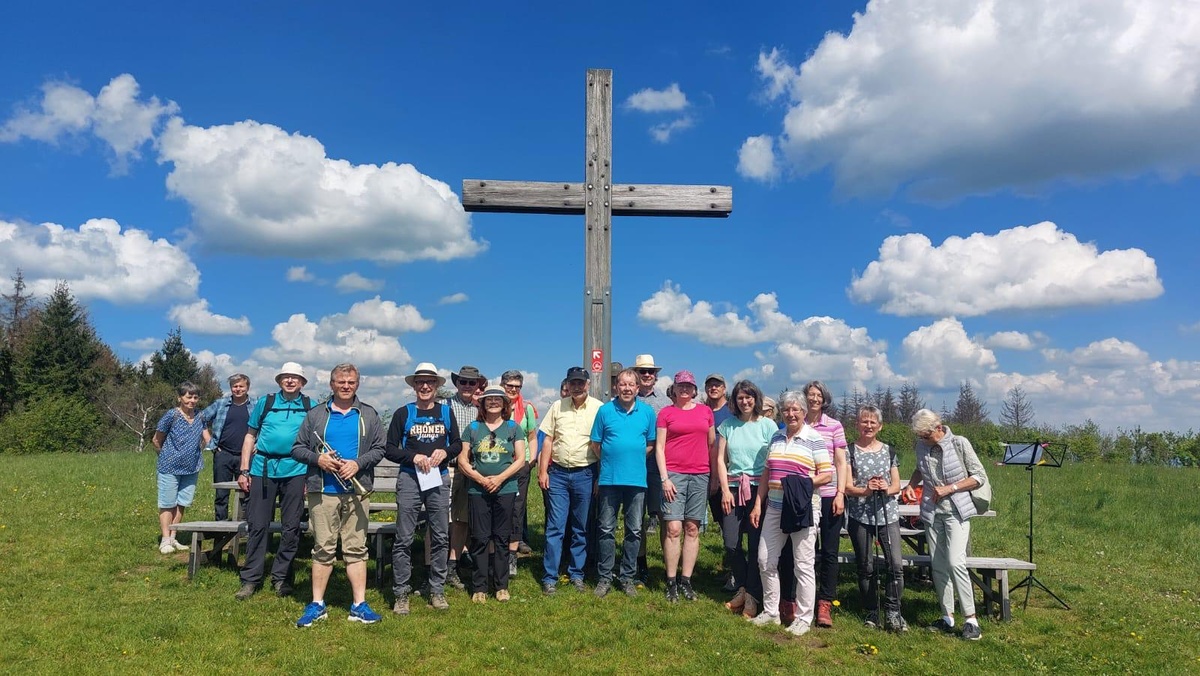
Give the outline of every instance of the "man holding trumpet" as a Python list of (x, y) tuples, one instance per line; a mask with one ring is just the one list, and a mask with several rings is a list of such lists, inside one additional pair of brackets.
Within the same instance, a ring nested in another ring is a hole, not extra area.
[(373, 468), (384, 457), (386, 433), (378, 414), (374, 408), (358, 399), (359, 373), (354, 364), (344, 363), (334, 367), (330, 375), (331, 399), (309, 411), (301, 425), (290, 453), (294, 459), (308, 465), (306, 484), (310, 526), (314, 537), (312, 556), (312, 600), (296, 624), (301, 629), (327, 617), (324, 595), (333, 569), (339, 537), (353, 598), (348, 620), (372, 625), (382, 619), (365, 602), (369, 495), (372, 488)]

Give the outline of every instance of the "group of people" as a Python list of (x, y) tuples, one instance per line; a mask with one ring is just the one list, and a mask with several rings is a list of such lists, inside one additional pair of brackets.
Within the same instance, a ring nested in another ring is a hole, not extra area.
[[(367, 515), (374, 468), (384, 457), (398, 463), (396, 533), (392, 552), (394, 613), (407, 616), (413, 593), (411, 548), (422, 511), (428, 528), (427, 602), (436, 610), (448, 609), (445, 586), (465, 587), (457, 572), (460, 557), (471, 570), (471, 601), (509, 600), (508, 584), (525, 543), (527, 493), (534, 469), (547, 506), (541, 590), (555, 595), (563, 565), (572, 588), (585, 591), (584, 570), (594, 560), (597, 598), (616, 589), (635, 597), (647, 574), (645, 533), (657, 530), (661, 539), (668, 601), (695, 600), (693, 583), (701, 530), (710, 516), (721, 527), (731, 598), (726, 607), (758, 625), (785, 625), (794, 636), (832, 624), (842, 529), (851, 537), (867, 626), (903, 631), (909, 628), (900, 610), (903, 580), (897, 498), (902, 492), (896, 451), (878, 439), (881, 411), (869, 405), (857, 411), (857, 439), (849, 445), (841, 424), (829, 415), (833, 397), (819, 380), (783, 393), (778, 404), (747, 379), (737, 382), (727, 394), (725, 378), (714, 372), (700, 384), (689, 370), (676, 372), (665, 392), (658, 387), (661, 368), (645, 353), (628, 369), (614, 367), (612, 400), (605, 404), (589, 394), (590, 375), (579, 366), (568, 369), (558, 399), (542, 417), (521, 395), (523, 375), (508, 370), (493, 387), (474, 366), (450, 374), (456, 394), (440, 401), (436, 392), (447, 382), (432, 363), (420, 363), (406, 379), (416, 400), (396, 410), (386, 430), (376, 410), (358, 399), (359, 371), (351, 364), (336, 365), (330, 376), (331, 399), (317, 403), (301, 392), (307, 381), (299, 364), (286, 363), (275, 378), (280, 390), (255, 401), (248, 396), (249, 379), (240, 374), (230, 377), (231, 394), (198, 413), (196, 388), (187, 382), (179, 387), (179, 406), (162, 417), (153, 441), (159, 453), (160, 551), (181, 549), (169, 530), (192, 500), (204, 445), (214, 449), (214, 483), (235, 474), (246, 503), (248, 542), (237, 599), (249, 599), (263, 583), (269, 527), (277, 498), (281, 504), (282, 533), (270, 575), (276, 594), (291, 595), (291, 571), (305, 502), (314, 538), (312, 597), (297, 625), (304, 628), (327, 616), (324, 595), (340, 540), (353, 598), (349, 619), (369, 623), (381, 619), (365, 602)], [(956, 596), (964, 617), (962, 637), (980, 638), (966, 563), (974, 491), (987, 483), (986, 473), (968, 440), (953, 434), (934, 412), (924, 409), (912, 417), (917, 465), (904, 496), (920, 502), (932, 559), (933, 583), (944, 615), (930, 629), (954, 632)], [(887, 571), (881, 590), (876, 575), (876, 544)], [(227, 514), (229, 495), (217, 492), (217, 517)], [(615, 536), (619, 514), (625, 526), (619, 554)]]

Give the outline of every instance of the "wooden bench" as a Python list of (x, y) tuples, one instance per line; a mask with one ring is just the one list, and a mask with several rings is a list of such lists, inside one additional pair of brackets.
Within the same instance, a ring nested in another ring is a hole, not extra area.
[[(984, 615), (994, 616), (992, 608), (996, 605), (998, 617), (1002, 621), (1009, 621), (1011, 617), (1008, 570), (1036, 571), (1036, 564), (1016, 558), (967, 556), (966, 563), (972, 582), (981, 589), (983, 595)], [(904, 566), (927, 567), (931, 566), (931, 557), (923, 554), (901, 554)], [(839, 556), (839, 563), (851, 564), (855, 562), (854, 552), (840, 551)], [(877, 560), (877, 570), (882, 570), (886, 563), (881, 555)]]
[[(202, 521), (186, 522), (172, 525), (171, 529), (177, 533), (183, 532), (191, 534), (191, 541), (188, 557), (188, 579), (193, 578), (202, 561), (218, 560), (225, 544), (237, 537), (246, 537), (247, 523), (243, 521), (226, 521)], [(376, 564), (375, 576), (377, 584), (382, 585), (384, 565), (384, 543), (387, 536), (395, 536), (395, 523), (368, 522), (368, 539), (374, 544)], [(269, 527), (269, 533), (278, 533), (282, 531), (282, 523), (273, 521)], [(203, 551), (203, 542), (205, 538), (213, 540), (213, 546), (207, 554)], [(307, 532), (309, 527), (308, 522), (301, 522), (300, 527), (301, 533)], [(235, 562), (237, 553), (233, 553)]]

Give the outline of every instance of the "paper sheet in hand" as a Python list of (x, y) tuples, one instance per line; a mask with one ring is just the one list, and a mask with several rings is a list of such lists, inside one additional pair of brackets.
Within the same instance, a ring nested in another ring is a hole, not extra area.
[(418, 468), (417, 473), (419, 488), (421, 492), (435, 488), (440, 488), (443, 484), (442, 476), (438, 467), (434, 466), (428, 472), (421, 472)]

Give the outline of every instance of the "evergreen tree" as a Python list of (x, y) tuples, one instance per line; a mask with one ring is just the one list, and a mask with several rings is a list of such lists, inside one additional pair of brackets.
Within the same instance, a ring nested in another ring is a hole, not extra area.
[(104, 364), (98, 362), (112, 353), (98, 339), (85, 310), (75, 299), (66, 283), (60, 281), (37, 318), (28, 328), (26, 344), (13, 355), (19, 396), (27, 400), (56, 395), (85, 399), (94, 392), (104, 379)]
[(1021, 431), (1032, 427), (1034, 423), (1034, 409), (1023, 388), (1019, 384), (1008, 391), (1005, 399), (1002, 403), (1002, 408), (1000, 418), (1001, 424), (1015, 431)]
[(27, 293), (22, 270), (18, 269), (12, 277), (13, 283), (13, 293), (0, 295), (3, 303), (0, 307), (0, 418), (10, 412), (20, 400), (17, 377), (17, 355), (24, 348), (30, 324), (37, 314), (37, 305), (32, 295)]
[(899, 399), (896, 412), (899, 422), (906, 424), (911, 423), (912, 416), (919, 410), (926, 407), (924, 400), (921, 397), (918, 388), (912, 383), (907, 381), (901, 386)]
[(884, 390), (882, 397), (877, 404), (882, 413), (883, 423), (892, 423), (897, 421), (897, 410), (895, 397), (890, 386)]
[(974, 424), (986, 422), (989, 415), (985, 404), (977, 398), (969, 381), (963, 381), (960, 385), (960, 391), (951, 419), (958, 424)]
[(184, 345), (181, 335), (181, 329), (177, 327), (169, 333), (161, 348), (152, 354), (150, 358), (150, 368), (154, 379), (174, 387), (185, 381), (191, 381), (195, 384), (200, 368), (196, 359)]

